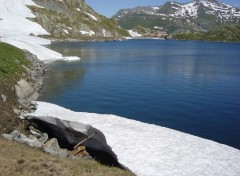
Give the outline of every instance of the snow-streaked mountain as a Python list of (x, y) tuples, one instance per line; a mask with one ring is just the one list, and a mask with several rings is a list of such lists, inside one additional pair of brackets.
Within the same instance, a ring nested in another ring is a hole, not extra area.
[(50, 35), (42, 26), (35, 22), (30, 20), (36, 17), (29, 8), (29, 6), (33, 7), (42, 8), (34, 3), (32, 0), (0, 0), (0, 41), (8, 43), (17, 47), (21, 49), (25, 49), (36, 55), (41, 60), (46, 61), (58, 59), (64, 59), (71, 60), (80, 59), (77, 57), (72, 57), (64, 58), (61, 54), (44, 47), (43, 45), (51, 44), (51, 41), (41, 38), (35, 36), (42, 35)]
[(45, 29), (50, 33), (52, 38), (57, 38), (64, 39), (69, 38), (76, 39), (93, 39), (98, 37), (107, 38), (111, 37), (112, 38), (127, 36), (128, 34), (126, 30), (121, 29), (117, 23), (113, 20), (107, 18), (99, 14), (86, 4), (84, 0), (33, 0), (36, 4), (45, 8), (41, 8), (34, 6), (30, 8), (33, 12), (36, 17), (34, 21), (42, 25), (44, 29)]
[[(0, 0), (0, 41), (11, 44), (21, 49), (25, 49), (38, 56), (39, 60), (51, 60), (63, 58), (61, 54), (41, 46), (46, 45), (51, 43), (51, 41), (37, 37), (38, 36), (45, 36), (58, 39), (94, 39), (99, 37), (103, 38), (129, 36), (127, 31), (120, 28), (118, 24), (113, 20), (107, 18), (97, 13), (86, 4), (84, 0), (32, 0)], [(63, 59), (70, 60), (80, 59), (77, 57), (69, 57)]]
[[(169, 32), (173, 32), (179, 29), (186, 29), (191, 28), (196, 31), (201, 30), (207, 30), (214, 26), (225, 24), (240, 24), (240, 9), (224, 3), (221, 3), (216, 0), (195, 0), (189, 3), (183, 4), (175, 2), (168, 2), (161, 6), (143, 7), (138, 7), (131, 9), (124, 9), (119, 11), (113, 18), (119, 22), (121, 26), (129, 29), (139, 25), (144, 27), (148, 27), (153, 28), (153, 26), (160, 26), (164, 28)], [(130, 22), (135, 20), (136, 21), (131, 24)], [(177, 23), (179, 23), (185, 24), (183, 25)]]

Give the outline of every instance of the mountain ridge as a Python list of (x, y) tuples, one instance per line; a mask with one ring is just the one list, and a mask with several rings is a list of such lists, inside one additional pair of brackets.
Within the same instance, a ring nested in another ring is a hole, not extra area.
[(224, 3), (221, 3), (216, 0), (194, 0), (191, 2), (183, 4), (176, 2), (171, 2), (169, 1), (162, 5), (158, 6), (153, 6), (137, 7), (130, 9), (122, 9), (116, 13), (113, 17), (120, 25), (122, 27), (128, 29), (132, 29), (137, 26), (143, 26), (141, 27), (151, 28), (158, 27), (171, 34), (181, 32), (185, 32), (206, 31), (214, 27), (222, 25), (231, 24), (240, 24), (240, 9)]

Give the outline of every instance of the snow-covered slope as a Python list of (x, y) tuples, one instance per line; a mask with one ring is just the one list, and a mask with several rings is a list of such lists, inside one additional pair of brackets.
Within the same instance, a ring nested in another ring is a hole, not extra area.
[(206, 14), (216, 15), (219, 19), (224, 20), (230, 20), (236, 18), (238, 22), (240, 18), (240, 9), (235, 8), (232, 6), (222, 3), (218, 3), (217, 1), (201, 0), (196, 0), (192, 2), (187, 4), (182, 5), (174, 2), (171, 2), (172, 6), (175, 10), (173, 11), (174, 12), (168, 15), (176, 18), (189, 17), (197, 18), (200, 13), (200, 9), (198, 8), (204, 8)]
[(139, 176), (211, 176), (240, 176), (240, 151), (231, 147), (208, 140), (173, 130), (159, 126), (144, 123), (112, 115), (104, 115), (89, 113), (74, 112), (56, 105), (42, 102), (37, 102), (38, 106), (36, 112), (30, 115), (33, 116), (47, 118), (55, 118), (88, 124), (101, 131), (102, 131), (106, 138), (108, 144), (116, 154), (120, 163), (124, 165)]
[(48, 34), (48, 32), (42, 28), (39, 24), (32, 22), (25, 18), (33, 18), (35, 17), (32, 13), (26, 6), (27, 5), (34, 5), (34, 3), (30, 0), (0, 0), (0, 18), (3, 20), (0, 20), (0, 36), (7, 35), (18, 35), (16, 34), (27, 35), (32, 34), (37, 35), (41, 35)]
[(0, 0), (0, 41), (8, 43), (13, 45), (21, 49), (25, 49), (36, 55), (41, 60), (47, 61), (52, 60), (59, 59), (76, 60), (80, 58), (76, 57), (64, 58), (61, 54), (46, 48), (41, 45), (46, 45), (52, 43), (48, 40), (44, 39), (34, 36), (41, 35), (48, 35), (48, 32), (44, 29), (38, 24), (26, 18), (33, 18), (35, 17), (31, 11), (27, 6), (38, 6), (31, 0)]
[(195, 1), (186, 4), (182, 4), (175, 2), (169, 2), (167, 3), (168, 9), (166, 9), (166, 4), (162, 6), (142, 7), (138, 7), (131, 9), (124, 9), (119, 11), (115, 18), (122, 18), (130, 14), (141, 14), (161, 16), (169, 16), (177, 18), (183, 18), (192, 17), (196, 18), (199, 14), (200, 16), (199, 7), (203, 7), (206, 13), (209, 14), (216, 15), (221, 19), (225, 19), (227, 20), (235, 18), (240, 19), (240, 9), (234, 7), (230, 5), (211, 0), (193, 0)]
[(163, 5), (159, 6), (145, 7), (138, 7), (131, 9), (123, 9), (118, 12), (113, 18), (118, 21), (121, 26), (128, 29), (132, 29), (137, 26), (152, 28), (155, 26), (161, 26), (166, 32), (170, 33), (184, 29), (187, 31), (203, 31), (219, 25), (240, 24), (240, 8), (236, 8), (230, 5), (213, 0), (193, 0), (192, 2), (184, 4), (176, 2), (168, 2)]

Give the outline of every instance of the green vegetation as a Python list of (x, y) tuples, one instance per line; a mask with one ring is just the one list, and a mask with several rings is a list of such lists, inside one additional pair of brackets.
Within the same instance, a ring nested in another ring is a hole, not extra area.
[(233, 42), (240, 42), (240, 25), (230, 25), (226, 26), (222, 26), (218, 27), (212, 29), (207, 32), (191, 33), (182, 33), (176, 34), (172, 36), (173, 39), (186, 40), (201, 40), (214, 41)]
[[(24, 128), (24, 123), (17, 118), (15, 112), (14, 114), (13, 109), (14, 107), (18, 107), (18, 103), (16, 99), (14, 89), (13, 89), (16, 83), (22, 75), (24, 71), (24, 67), (28, 67), (30, 64), (25, 58), (24, 52), (21, 50), (15, 47), (5, 43), (0, 43), (0, 133), (9, 132), (13, 130), (15, 128), (20, 128), (20, 129)], [(1, 99), (1, 95), (5, 95), (7, 99), (5, 103)]]
[(203, 37), (204, 39), (204, 34), (206, 33), (199, 32), (197, 33), (179, 33), (172, 36), (173, 39), (184, 40), (204, 40)]
[(29, 64), (29, 63), (25, 58), (23, 51), (15, 47), (5, 43), (0, 43), (0, 78), (2, 79), (7, 78), (10, 76), (15, 76), (24, 71), (24, 67), (22, 66), (28, 66)]

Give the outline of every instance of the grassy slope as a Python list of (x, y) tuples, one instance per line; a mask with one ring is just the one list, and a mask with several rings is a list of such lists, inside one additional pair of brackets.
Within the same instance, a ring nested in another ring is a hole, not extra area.
[[(5, 43), (0, 43), (0, 133), (6, 133), (11, 131), (16, 128), (22, 127), (23, 128), (24, 127), (24, 123), (16, 117), (16, 113), (15, 115), (12, 108), (18, 107), (18, 104), (16, 99), (14, 90), (14, 86), (18, 80), (22, 77), (22, 72), (23, 74), (24, 70), (23, 66), (28, 66), (31, 64), (23, 58), (25, 58), (23, 51), (15, 47)], [(2, 94), (6, 96), (8, 100), (4, 103), (2, 100), (1, 96)]]
[(180, 33), (172, 36), (172, 38), (176, 39), (185, 40), (202, 40), (215, 41), (234, 42), (240, 42), (240, 25), (231, 25), (227, 26), (223, 26), (215, 28), (204, 33)]
[[(92, 176), (115, 176), (113, 175), (125, 176), (132, 175), (131, 173), (121, 170), (117, 168), (112, 168), (104, 166), (94, 161), (90, 160), (76, 160), (62, 159), (50, 156), (37, 149), (32, 148), (25, 145), (20, 144), (3, 139), (0, 135), (0, 175), (8, 176), (9, 175), (17, 175), (21, 176), (30, 175), (36, 175), (40, 176), (51, 175), (60, 175), (69, 176), (73, 175)], [(19, 78), (22, 77), (22, 73), (25, 71), (22, 65), (29, 66), (29, 62), (25, 60), (24, 53), (20, 50), (10, 45), (4, 43), (0, 43), (0, 134), (5, 133), (11, 132), (12, 130), (17, 128), (21, 130), (24, 128), (24, 124), (21, 120), (17, 118), (13, 111), (12, 112), (13, 107), (17, 107), (18, 105), (13, 88)], [(1, 97), (1, 93), (7, 96), (7, 100), (4, 104)]]
[(51, 156), (37, 149), (21, 144), (15, 143), (17, 142), (8, 141), (0, 137), (0, 175), (9, 176), (27, 176), (31, 175), (42, 176), (50, 175), (63, 176), (120, 176), (129, 176), (133, 174), (123, 170), (117, 168), (113, 168), (101, 165), (93, 160), (85, 160), (81, 159), (77, 160), (64, 159)]
[(15, 47), (5, 43), (0, 43), (0, 78), (3, 79), (16, 76), (20, 74), (20, 73), (24, 71), (24, 69), (22, 66), (22, 65), (27, 66), (29, 65), (29, 62), (24, 59), (25, 57), (23, 51)]

